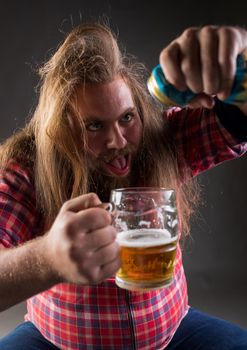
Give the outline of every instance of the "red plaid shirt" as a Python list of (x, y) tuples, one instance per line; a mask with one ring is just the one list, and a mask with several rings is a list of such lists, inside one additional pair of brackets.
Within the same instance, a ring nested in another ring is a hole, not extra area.
[[(33, 322), (43, 335), (59, 348), (68, 350), (76, 349), (153, 350), (164, 349), (171, 339), (181, 321), (188, 311), (187, 289), (180, 247), (177, 252), (174, 281), (169, 287), (160, 290), (147, 292), (132, 292), (121, 289), (115, 285), (114, 278), (110, 278), (97, 286), (90, 286), (84, 287), (72, 284), (60, 284), (31, 298), (27, 302), (28, 311), (25, 319)], [(173, 108), (165, 113), (170, 119), (173, 132), (179, 152), (179, 162), (180, 170), (189, 168), (190, 175), (193, 176), (218, 164), (223, 161), (238, 157), (247, 150), (247, 143), (241, 144), (222, 127), (214, 111), (204, 110), (193, 111), (188, 109)], [(30, 179), (30, 174), (18, 164), (13, 164), (4, 175), (0, 173), (0, 243), (6, 248), (18, 245), (37, 236), (42, 230), (42, 219), (36, 211), (34, 187)]]

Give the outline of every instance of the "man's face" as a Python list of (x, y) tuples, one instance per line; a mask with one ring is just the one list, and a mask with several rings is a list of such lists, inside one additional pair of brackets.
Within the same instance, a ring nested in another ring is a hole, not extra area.
[(120, 77), (111, 82), (103, 84), (86, 84), (85, 88), (79, 87), (76, 94), (80, 115), (83, 119), (86, 126), (86, 134), (89, 151), (88, 157), (89, 157), (92, 170), (98, 169), (107, 176), (124, 178), (130, 173), (132, 164), (133, 158), (139, 146), (142, 135), (142, 122), (133, 101), (130, 90), (126, 84)]

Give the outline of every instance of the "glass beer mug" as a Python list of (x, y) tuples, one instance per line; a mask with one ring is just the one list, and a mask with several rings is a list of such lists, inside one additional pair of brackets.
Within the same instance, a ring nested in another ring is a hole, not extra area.
[(112, 190), (110, 200), (114, 207), (113, 224), (117, 231), (117, 241), (120, 246), (121, 267), (116, 274), (116, 283), (119, 287), (130, 290), (151, 290), (161, 288), (169, 285), (172, 281), (176, 255), (176, 250), (178, 234), (178, 222), (175, 191), (171, 189), (157, 188), (125, 188)]

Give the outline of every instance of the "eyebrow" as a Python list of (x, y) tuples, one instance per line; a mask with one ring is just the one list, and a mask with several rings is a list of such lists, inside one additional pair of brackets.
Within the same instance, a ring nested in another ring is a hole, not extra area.
[[(130, 107), (128, 108), (115, 119), (120, 119), (125, 115), (128, 113), (137, 113), (137, 108), (135, 107)], [(88, 115), (90, 116), (85, 116), (84, 119), (86, 121), (104, 121), (105, 119), (99, 116), (93, 115)]]

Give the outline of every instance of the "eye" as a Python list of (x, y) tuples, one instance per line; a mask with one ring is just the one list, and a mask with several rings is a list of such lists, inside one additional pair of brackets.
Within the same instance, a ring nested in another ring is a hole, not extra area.
[(131, 122), (133, 118), (133, 114), (129, 113), (128, 113), (122, 117), (121, 120), (122, 122), (126, 123)]
[(95, 132), (96, 131), (100, 131), (98, 130), (102, 129), (103, 126), (101, 122), (95, 121), (90, 122), (86, 123), (86, 129), (89, 131)]

